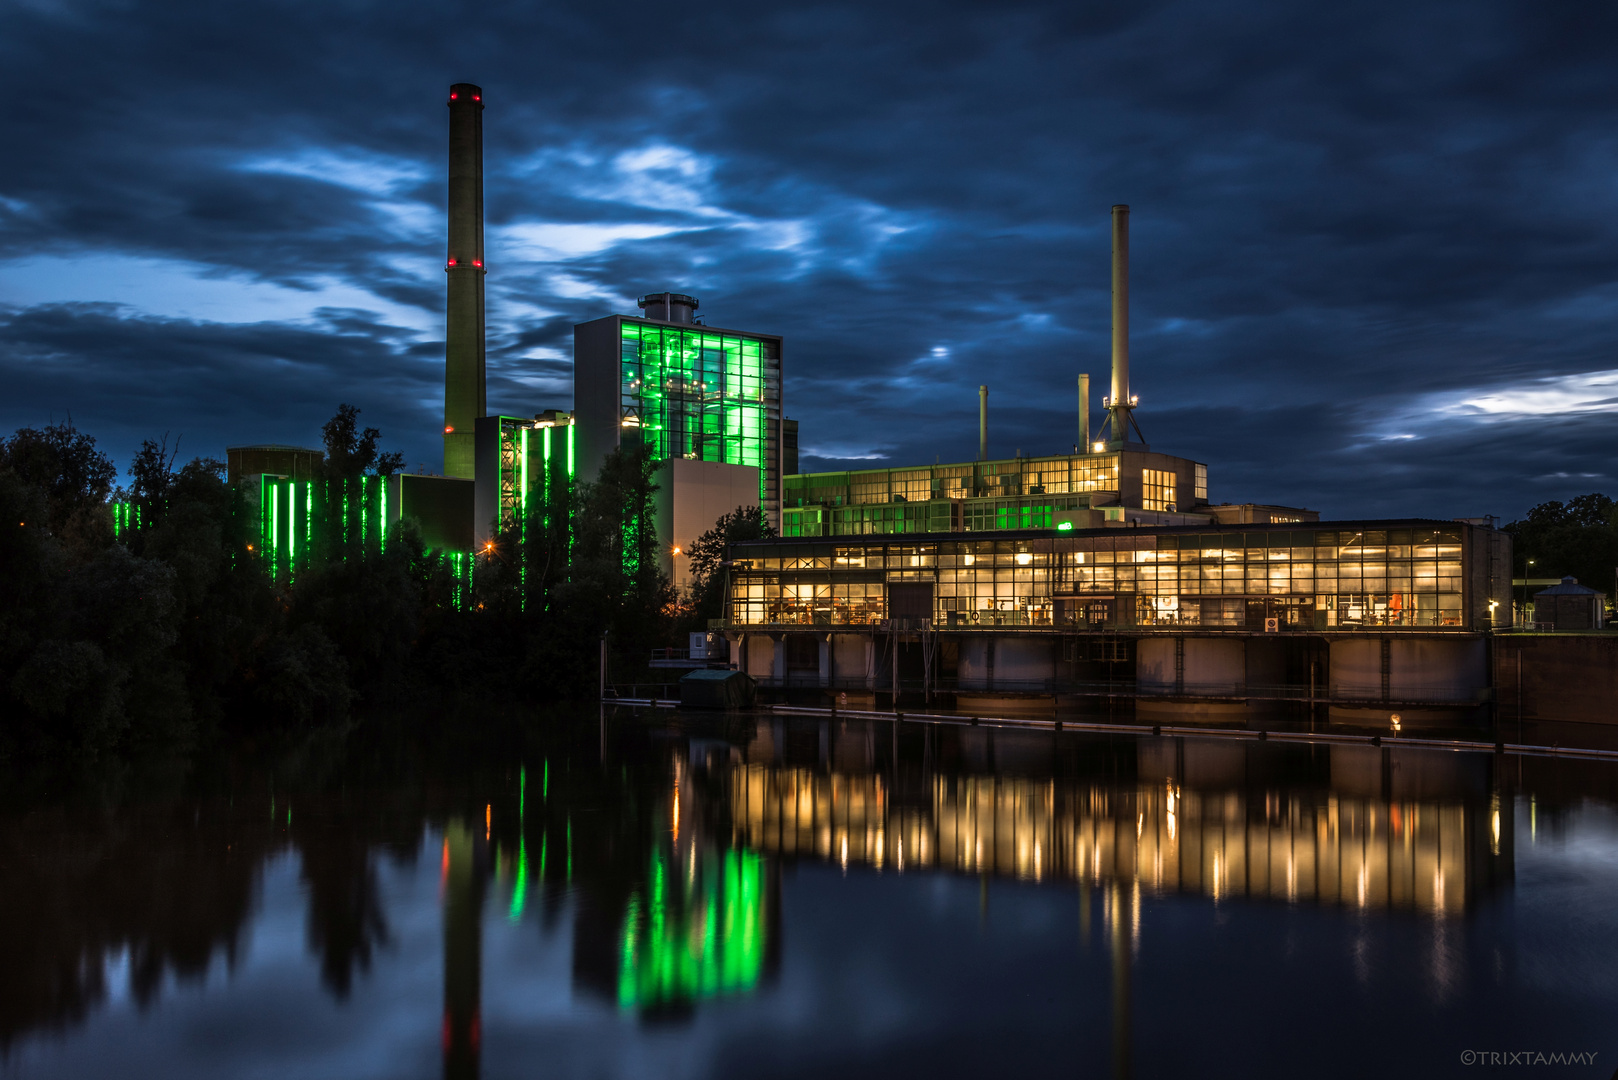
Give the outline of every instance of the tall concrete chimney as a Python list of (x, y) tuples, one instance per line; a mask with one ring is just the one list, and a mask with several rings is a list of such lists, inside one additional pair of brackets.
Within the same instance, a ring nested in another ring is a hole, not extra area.
[(444, 400), (444, 475), (468, 478), (474, 477), (474, 420), (486, 414), (485, 273), (483, 226), (482, 113), (481, 87), (461, 82), (451, 87), (448, 189), (448, 232), (445, 389)]
[(1112, 366), (1111, 393), (1108, 400), (1110, 416), (1110, 447), (1119, 449), (1127, 442), (1133, 401), (1130, 390), (1129, 371), (1128, 289), (1129, 235), (1129, 206), (1121, 204), (1112, 206)]
[(988, 397), (988, 386), (980, 385), (979, 391), (980, 403), (979, 430), (980, 444), (978, 460), (985, 462), (988, 458), (987, 403)]

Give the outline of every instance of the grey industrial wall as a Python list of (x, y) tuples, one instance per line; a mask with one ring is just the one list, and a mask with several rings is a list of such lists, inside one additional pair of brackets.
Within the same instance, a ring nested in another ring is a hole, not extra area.
[(575, 400), (574, 415), (578, 430), (576, 474), (580, 483), (594, 481), (606, 456), (620, 445), (621, 371), (620, 317), (610, 316), (575, 326), (574, 365)]

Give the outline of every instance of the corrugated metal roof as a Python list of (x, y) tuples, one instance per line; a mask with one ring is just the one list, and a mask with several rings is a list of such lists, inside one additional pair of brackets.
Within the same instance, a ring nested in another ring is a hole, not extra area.
[(1535, 593), (1533, 597), (1550, 596), (1593, 596), (1598, 595), (1598, 591), (1578, 584), (1573, 576), (1562, 577), (1560, 585), (1553, 586)]

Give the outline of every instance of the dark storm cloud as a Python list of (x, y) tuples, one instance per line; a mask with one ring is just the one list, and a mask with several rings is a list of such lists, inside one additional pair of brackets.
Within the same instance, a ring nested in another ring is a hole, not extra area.
[[(800, 419), (811, 468), (859, 458), (901, 463), (974, 453), (976, 384), (991, 384), (993, 452), (1065, 450), (1074, 436), (1073, 375), (1089, 370), (1101, 395), (1107, 370), (1108, 206), (1133, 204), (1134, 360), (1141, 421), (1154, 447), (1209, 461), (1215, 499), (1290, 501), (1336, 513), (1517, 513), (1531, 502), (1600, 487), (1618, 420), (1593, 374), (1617, 369), (1618, 97), (1618, 16), (1606, 4), (1158, 4), (551, 6), (31, 2), (0, 13), (1, 134), (13, 165), (0, 175), (0, 302), (6, 302), (0, 423), (14, 426), (68, 410), (119, 449), (160, 428), (206, 431), (216, 441), (307, 440), (338, 399), (355, 401), (418, 461), (437, 462), (445, 87), (464, 78), (485, 85), (492, 409), (523, 412), (566, 404), (572, 323), (631, 308), (635, 294), (669, 286), (699, 294), (712, 324), (786, 334), (788, 413)], [(147, 260), (173, 298), (97, 289), (113, 258)], [(197, 307), (188, 282), (211, 276), (273, 305)]]
[(0, 313), (0, 378), (14, 400), (31, 401), (40, 421), (72, 419), (111, 446), (135, 446), (143, 438), (179, 438), (184, 454), (222, 458), (226, 444), (276, 441), (319, 447), (321, 424), (334, 413), (338, 401), (361, 401), (363, 422), (396, 432), (417, 418), (422, 402), (442, 391), (439, 349), (424, 357), (410, 355), (403, 334), (362, 312), (324, 310), (314, 325), (200, 323), (138, 315), (112, 305), (67, 304)]

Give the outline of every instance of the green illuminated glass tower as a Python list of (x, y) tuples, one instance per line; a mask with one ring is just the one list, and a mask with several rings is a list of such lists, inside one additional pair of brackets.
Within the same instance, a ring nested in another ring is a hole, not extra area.
[(575, 414), (580, 430), (579, 479), (593, 479), (605, 457), (618, 446), (633, 443), (648, 445), (659, 462), (682, 459), (753, 467), (759, 470), (759, 504), (779, 526), (782, 461), (782, 338), (775, 335), (710, 327), (696, 323), (697, 299), (678, 293), (656, 293), (640, 299), (641, 316), (614, 315), (575, 326)]

